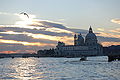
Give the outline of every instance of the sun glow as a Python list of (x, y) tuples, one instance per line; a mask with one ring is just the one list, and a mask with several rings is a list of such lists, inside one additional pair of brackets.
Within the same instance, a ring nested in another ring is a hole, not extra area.
[(34, 15), (29, 14), (28, 16), (30, 17), (25, 16), (27, 15), (21, 14), (16, 14), (18, 17), (19, 15), (19, 18), (23, 21), (18, 21), (14, 24), (18, 25), (25, 26), (33, 23), (34, 22), (34, 18), (36, 18), (36, 16)]

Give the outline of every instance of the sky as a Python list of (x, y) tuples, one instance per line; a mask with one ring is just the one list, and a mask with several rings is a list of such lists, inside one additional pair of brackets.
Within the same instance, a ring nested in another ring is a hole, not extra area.
[[(119, 11), (120, 5), (120, 0), (0, 0), (0, 53), (19, 53), (23, 52), (24, 53), (29, 53), (35, 52), (40, 49), (47, 49), (56, 47), (57, 41), (62, 41), (66, 43), (67, 44), (73, 44), (73, 35), (76, 33), (82, 33), (83, 37), (88, 33), (88, 29), (90, 25), (91, 25), (94, 31), (98, 38), (99, 43), (100, 43), (104, 46), (116, 45), (120, 45), (120, 9)], [(19, 14), (23, 12), (28, 13), (29, 17), (29, 18), (25, 15), (21, 14)]]

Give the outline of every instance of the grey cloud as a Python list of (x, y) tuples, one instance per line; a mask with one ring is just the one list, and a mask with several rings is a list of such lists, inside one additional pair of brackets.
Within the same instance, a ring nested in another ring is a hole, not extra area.
[[(38, 23), (42, 23), (43, 24), (42, 26), (44, 27), (56, 27), (56, 28), (60, 28), (60, 29), (66, 29), (66, 27), (61, 24), (58, 23), (55, 23), (55, 22), (50, 22), (50, 21), (37, 21)], [(35, 25), (33, 24), (35, 26)], [(41, 25), (40, 26), (41, 26)]]
[(102, 42), (120, 42), (120, 39), (118, 38), (107, 37), (97, 36), (99, 41)]
[(80, 33), (85, 34), (89, 31), (88, 30), (78, 29), (66, 28), (66, 29), (76, 33)]
[(55, 44), (57, 42), (55, 41), (48, 40), (42, 39), (35, 39), (29, 36), (28, 36), (21, 34), (12, 34), (14, 35), (9, 34), (7, 35), (6, 33), (6, 36), (3, 36), (2, 39), (11, 40), (21, 41), (32, 42), (36, 42), (47, 43), (51, 43)]
[(1, 43), (0, 47), (0, 51), (15, 51), (20, 50), (20, 53), (24, 53), (22, 51), (30, 50), (37, 51), (41, 49), (48, 49), (53, 47), (51, 46), (25, 46), (18, 44), (11, 44)]

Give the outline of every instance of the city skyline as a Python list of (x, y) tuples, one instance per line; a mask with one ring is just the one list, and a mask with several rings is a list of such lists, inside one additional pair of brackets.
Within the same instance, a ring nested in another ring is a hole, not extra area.
[[(64, 42), (68, 44), (73, 44), (73, 35), (76, 33), (80, 33), (84, 36), (88, 33), (88, 29), (91, 24), (92, 27), (94, 32), (98, 37), (98, 41), (104, 46), (116, 45), (120, 45), (120, 14), (119, 7), (120, 1), (118, 0), (108, 0), (104, 1), (94, 0), (75, 0), (77, 1), (69, 0), (63, 0), (59, 1), (53, 0), (25, 0), (26, 1), (20, 0), (22, 1), (14, 0), (11, 1), (7, 0), (1, 0), (0, 7), (0, 45), (0, 53), (9, 53), (30, 52), (34, 52), (40, 49), (44, 49), (52, 47), (56, 47), (55, 46), (59, 40)], [(25, 15), (19, 13), (24, 12), (28, 14), (29, 18)]]

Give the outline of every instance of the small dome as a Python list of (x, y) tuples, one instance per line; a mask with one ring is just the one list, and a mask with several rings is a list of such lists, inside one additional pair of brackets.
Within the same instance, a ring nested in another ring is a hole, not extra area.
[(77, 43), (78, 41), (77, 45), (82, 45), (80, 46), (84, 45), (84, 39), (81, 34), (81, 32), (78, 36), (78, 38)]
[(81, 34), (81, 32), (78, 36), (78, 40), (80, 41), (84, 41), (84, 39)]

